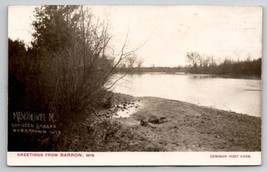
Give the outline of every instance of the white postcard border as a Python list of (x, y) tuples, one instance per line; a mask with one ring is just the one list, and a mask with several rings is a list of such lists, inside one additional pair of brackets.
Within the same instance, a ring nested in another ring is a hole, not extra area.
[(236, 165), (244, 166), (253, 165), (261, 165), (261, 152), (7, 152), (7, 164), (10, 166), (178, 166), (205, 165), (214, 166), (227, 165), (231, 166)]

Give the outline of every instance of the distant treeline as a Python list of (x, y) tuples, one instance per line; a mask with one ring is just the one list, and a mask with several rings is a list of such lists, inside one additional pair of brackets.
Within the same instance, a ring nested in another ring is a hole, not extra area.
[(252, 76), (261, 78), (261, 64), (262, 59), (260, 57), (259, 59), (253, 60), (238, 61), (228, 60), (229, 59), (224, 60), (224, 62), (218, 65), (217, 64), (212, 66), (199, 66), (187, 67), (187, 71), (190, 73), (212, 74), (227, 76), (232, 77)]
[(130, 68), (126, 67), (120, 67), (115, 70), (116, 73), (137, 73), (154, 72), (163, 72), (170, 73), (181, 72), (185, 72), (185, 68), (183, 67), (134, 67)]
[(211, 74), (218, 75), (226, 77), (255, 77), (260, 78), (261, 76), (261, 69), (262, 59), (260, 58), (252, 60), (249, 58), (245, 60), (242, 61), (238, 60), (233, 60), (228, 58), (226, 59), (221, 63), (216, 62), (214, 58), (212, 56), (208, 57), (203, 57), (201, 56), (197, 53), (189, 53), (188, 52), (187, 57), (188, 66), (172, 67), (123, 67), (117, 68), (115, 72), (120, 73), (134, 73), (157, 72), (163, 72), (170, 73), (181, 72), (199, 74)]
[(242, 61), (238, 60), (233, 60), (229, 58), (224, 59), (224, 61), (220, 63), (216, 62), (213, 56), (203, 56), (196, 52), (189, 52), (191, 53), (187, 53), (187, 60), (189, 64), (186, 69), (187, 72), (194, 73), (210, 74), (221, 75), (231, 77), (243, 77), (250, 76), (261, 77), (261, 58), (253, 60), (251, 60), (249, 56), (247, 59)]

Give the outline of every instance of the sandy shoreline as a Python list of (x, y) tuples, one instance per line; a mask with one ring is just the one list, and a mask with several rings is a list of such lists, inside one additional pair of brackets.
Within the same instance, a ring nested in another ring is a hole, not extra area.
[[(138, 107), (129, 117), (113, 118), (112, 120), (117, 122), (121, 125), (134, 130), (134, 133), (139, 136), (128, 143), (136, 146), (136, 151), (156, 150), (158, 149), (162, 151), (261, 151), (261, 120), (259, 117), (255, 117), (242, 114), (205, 107), (200, 106), (184, 102), (159, 98), (153, 97), (149, 97), (135, 98), (133, 96), (129, 102), (139, 101), (142, 106)], [(140, 143), (144, 144), (146, 144), (140, 147)], [(130, 150), (134, 150), (131, 147)]]
[[(70, 143), (67, 150), (76, 151), (114, 152), (115, 151), (146, 152), (151, 151), (156, 152), (169, 151), (173, 152), (207, 151), (261, 151), (261, 118), (238, 113), (200, 106), (193, 104), (174, 100), (152, 97), (134, 97), (127, 95), (115, 93), (112, 107), (103, 109), (97, 112), (98, 117), (94, 119), (90, 116), (80, 124), (79, 130), (68, 136)], [(117, 114), (121, 112), (125, 114)]]

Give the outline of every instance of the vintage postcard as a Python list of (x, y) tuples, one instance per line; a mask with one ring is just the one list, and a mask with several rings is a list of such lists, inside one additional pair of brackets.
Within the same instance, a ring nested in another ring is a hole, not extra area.
[(93, 5), (44, 5), (42, 6), (9, 6), (8, 12), (8, 142), (7, 163), (11, 166), (156, 166), (209, 165), (261, 165), (261, 93), (262, 35), (262, 7), (254, 6), (185, 6), (173, 5), (167, 6), (139, 5), (117, 6)]

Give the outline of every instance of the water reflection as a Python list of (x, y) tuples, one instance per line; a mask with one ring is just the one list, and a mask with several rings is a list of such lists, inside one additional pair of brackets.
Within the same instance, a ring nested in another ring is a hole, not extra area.
[(114, 88), (114, 91), (140, 97), (145, 96), (152, 96), (165, 98), (184, 101), (225, 110), (229, 110), (255, 116), (260, 116), (260, 106), (261, 84), (261, 80), (238, 79), (224, 78), (220, 78), (209, 75), (177, 74), (155, 73), (148, 73), (144, 74), (138, 74), (128, 75), (118, 82)]

